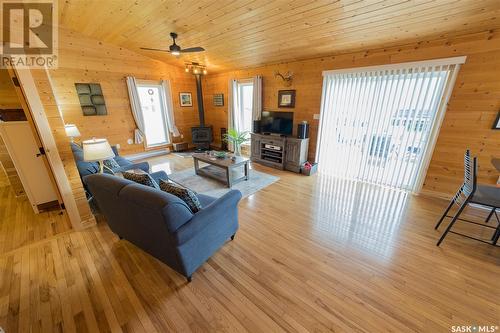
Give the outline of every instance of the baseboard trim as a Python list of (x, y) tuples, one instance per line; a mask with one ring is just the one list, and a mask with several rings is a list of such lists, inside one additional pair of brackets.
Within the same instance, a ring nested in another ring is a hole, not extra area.
[(165, 155), (170, 153), (170, 149), (166, 148), (165, 149), (148, 151), (134, 154), (126, 155), (122, 156), (132, 161), (153, 157)]

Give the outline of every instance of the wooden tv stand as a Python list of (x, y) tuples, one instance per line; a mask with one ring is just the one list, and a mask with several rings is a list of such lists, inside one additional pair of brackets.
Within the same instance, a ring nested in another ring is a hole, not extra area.
[(299, 173), (302, 165), (307, 161), (308, 151), (309, 139), (301, 139), (290, 137), (284, 137), (277, 135), (270, 135), (251, 133), (251, 161), (259, 163), (268, 166), (283, 170), (287, 170)]

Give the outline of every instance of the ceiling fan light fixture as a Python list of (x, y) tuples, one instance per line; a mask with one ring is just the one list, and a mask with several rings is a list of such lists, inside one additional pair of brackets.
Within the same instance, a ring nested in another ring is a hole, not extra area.
[(171, 54), (175, 56), (179, 56), (180, 55), (180, 51), (176, 50), (172, 51), (171, 50)]

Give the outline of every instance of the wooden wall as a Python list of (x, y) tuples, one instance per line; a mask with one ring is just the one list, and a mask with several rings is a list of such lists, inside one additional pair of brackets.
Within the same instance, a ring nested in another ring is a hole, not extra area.
[[(447, 196), (457, 190), (463, 173), (463, 151), (469, 147), (479, 158), (479, 182), (494, 184), (499, 175), (490, 162), (493, 156), (500, 157), (500, 132), (490, 129), (500, 108), (500, 31), (492, 30), (483, 32), (449, 39), (429, 41), (403, 46), (279, 64), (274, 64), (256, 68), (209, 75), (204, 78), (204, 98), (207, 124), (213, 124), (218, 144), (220, 127), (227, 127), (227, 99), (228, 79), (233, 78), (246, 78), (256, 75), (263, 75), (263, 109), (277, 110), (277, 94), (280, 89), (296, 89), (296, 108), (281, 111), (295, 111), (295, 123), (305, 120), (311, 124), (311, 137), (308, 157), (313, 160), (315, 155), (318, 126), (318, 120), (313, 119), (314, 114), (319, 114), (322, 85), (322, 71), (326, 70), (396, 63), (466, 55), (467, 61), (460, 71), (434, 152), (424, 185), (424, 192)], [(282, 73), (290, 70), (294, 72), (293, 86), (285, 88), (280, 79), (275, 79), (273, 74), (276, 69)], [(225, 107), (213, 107), (213, 93), (224, 93)]]
[[(135, 123), (131, 112), (125, 78), (130, 75), (140, 79), (158, 80), (170, 78), (174, 102), (174, 113), (179, 131), (185, 136), (184, 140), (191, 141), (190, 128), (198, 124), (198, 115), (196, 107), (196, 94), (195, 81), (193, 76), (184, 72), (183, 68), (166, 64), (118, 47), (87, 38), (71, 31), (60, 29), (59, 68), (49, 71), (55, 97), (65, 123), (75, 123), (83, 136), (76, 141), (97, 137), (105, 137), (113, 144), (120, 144), (122, 154), (136, 153), (144, 151), (143, 145), (128, 144), (127, 139), (133, 139)], [(74, 84), (78, 82), (100, 83), (106, 103), (108, 115), (104, 116), (83, 116)], [(179, 107), (179, 92), (191, 92), (193, 97), (193, 107)], [(174, 139), (178, 142), (181, 138)]]
[(8, 73), (6, 69), (0, 69), (0, 109), (14, 109), (21, 108), (21, 106), (17, 96), (12, 82)]
[[(55, 141), (75, 198), (83, 225), (93, 225), (95, 221), (86, 199), (83, 187), (71, 151), (69, 141), (64, 132), (64, 123), (75, 123), (83, 136), (79, 140), (95, 137), (105, 137), (113, 144), (120, 144), (122, 155), (144, 151), (143, 145), (128, 145), (127, 140), (132, 137), (135, 124), (131, 112), (124, 76), (131, 75), (139, 79), (170, 79), (172, 84), (176, 122), (181, 133), (185, 135), (185, 140), (190, 140), (190, 127), (198, 124), (198, 115), (195, 107), (179, 107), (178, 92), (193, 92), (194, 104), (196, 106), (195, 82), (193, 77), (185, 73), (183, 69), (162, 63), (123, 49), (81, 36), (74, 32), (60, 29), (59, 36), (59, 68), (48, 71), (36, 70), (32, 71)], [(76, 82), (92, 82), (101, 84), (109, 115), (83, 117), (74, 84)]]
[(37, 89), (50, 127), (57, 147), (58, 152), (64, 167), (65, 172), (70, 184), (73, 196), (77, 205), (82, 227), (94, 225), (96, 221), (90, 209), (80, 177), (74, 161), (68, 137), (66, 136), (64, 128), (64, 123), (58, 108), (55, 97), (52, 91), (51, 84), (47, 72), (43, 70), (31, 70), (34, 81)]

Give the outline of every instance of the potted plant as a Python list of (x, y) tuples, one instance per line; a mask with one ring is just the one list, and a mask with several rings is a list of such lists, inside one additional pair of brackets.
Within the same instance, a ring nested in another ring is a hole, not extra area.
[(247, 131), (240, 132), (233, 128), (229, 128), (227, 134), (224, 135), (224, 140), (229, 143), (233, 144), (234, 153), (237, 157), (241, 155), (241, 145), (249, 140), (248, 137), (249, 132)]

